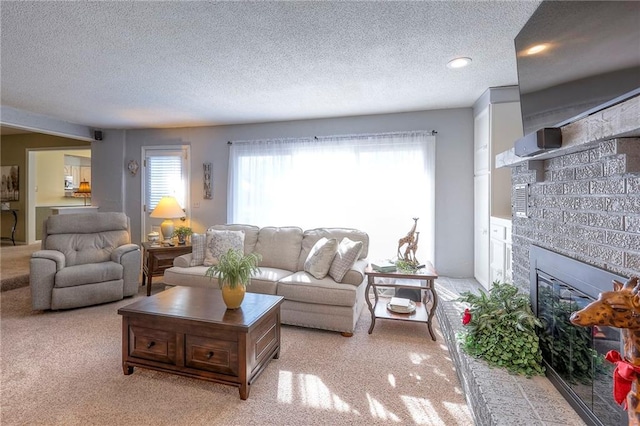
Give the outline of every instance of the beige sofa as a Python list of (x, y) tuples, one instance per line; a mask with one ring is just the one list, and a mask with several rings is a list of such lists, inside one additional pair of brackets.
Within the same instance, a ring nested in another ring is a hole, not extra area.
[[(338, 228), (322, 228), (303, 231), (297, 227), (270, 227), (260, 228), (249, 225), (217, 225), (208, 229), (240, 231), (244, 232), (244, 253), (258, 252), (261, 256), (260, 272), (253, 276), (248, 291), (258, 293), (278, 295), (283, 296), (285, 300), (281, 306), (281, 321), (285, 324), (336, 331), (348, 336), (352, 334), (365, 303), (366, 278), (364, 271), (368, 263), (367, 258), (369, 239), (366, 233), (354, 229)], [(335, 238), (339, 243), (343, 238), (362, 243), (362, 251), (355, 262), (346, 273), (340, 282), (336, 282), (330, 275), (319, 279), (304, 271), (305, 262), (316, 242), (324, 237), (330, 239)], [(204, 276), (208, 266), (190, 266), (194, 253), (175, 258), (173, 267), (164, 271), (164, 284), (175, 285), (211, 287), (219, 289), (217, 280)]]

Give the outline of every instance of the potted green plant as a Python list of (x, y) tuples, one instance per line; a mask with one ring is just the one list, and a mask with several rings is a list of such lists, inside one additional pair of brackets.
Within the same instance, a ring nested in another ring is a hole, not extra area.
[(542, 355), (536, 328), (542, 325), (533, 313), (531, 309), (528, 295), (522, 294), (513, 284), (494, 282), (488, 295), (482, 291), (477, 295), (468, 292), (462, 293), (458, 300), (469, 303), (471, 308), (466, 309), (462, 320), (465, 327), (464, 331), (458, 336), (461, 341), (463, 348), (469, 355), (486, 360), (490, 365), (502, 367), (507, 369), (511, 372), (528, 376), (544, 374), (544, 368), (542, 364)]
[(174, 231), (172, 235), (172, 236), (177, 237), (178, 237), (178, 243), (183, 246), (186, 242), (186, 237), (187, 237), (193, 234), (193, 232), (191, 228), (186, 226), (178, 226)]
[(256, 253), (245, 254), (240, 250), (229, 249), (227, 252), (220, 256), (218, 264), (209, 267), (205, 274), (210, 278), (216, 277), (222, 292), (223, 299), (228, 309), (236, 309), (240, 307), (251, 278), (251, 274), (259, 271), (258, 264), (262, 259), (260, 254)]

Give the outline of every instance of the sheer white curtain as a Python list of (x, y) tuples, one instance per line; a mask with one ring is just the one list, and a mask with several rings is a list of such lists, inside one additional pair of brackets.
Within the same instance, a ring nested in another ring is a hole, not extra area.
[(370, 238), (369, 260), (395, 258), (399, 239), (406, 235), (414, 223), (413, 218), (419, 218), (416, 231), (420, 232), (417, 255), (418, 260), (433, 262), (434, 222), (435, 138), (430, 132), (403, 132), (395, 133), (326, 137), (307, 139), (294, 139), (238, 141), (232, 143), (229, 158), (228, 222), (251, 224), (259, 226), (298, 226), (304, 229), (320, 227), (347, 227), (360, 229), (368, 233)]

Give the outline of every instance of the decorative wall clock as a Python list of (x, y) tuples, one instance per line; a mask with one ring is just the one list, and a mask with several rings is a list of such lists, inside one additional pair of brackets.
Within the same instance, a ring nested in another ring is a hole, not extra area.
[(139, 165), (137, 161), (135, 160), (131, 160), (130, 162), (129, 160), (127, 167), (130, 173), (134, 176), (135, 176), (139, 168)]

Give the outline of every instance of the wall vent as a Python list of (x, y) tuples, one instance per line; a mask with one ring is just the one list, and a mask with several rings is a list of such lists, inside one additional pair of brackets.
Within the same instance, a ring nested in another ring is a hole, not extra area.
[(528, 218), (528, 190), (529, 184), (519, 184), (514, 186), (514, 206), (513, 204), (514, 212), (516, 217), (521, 217)]

